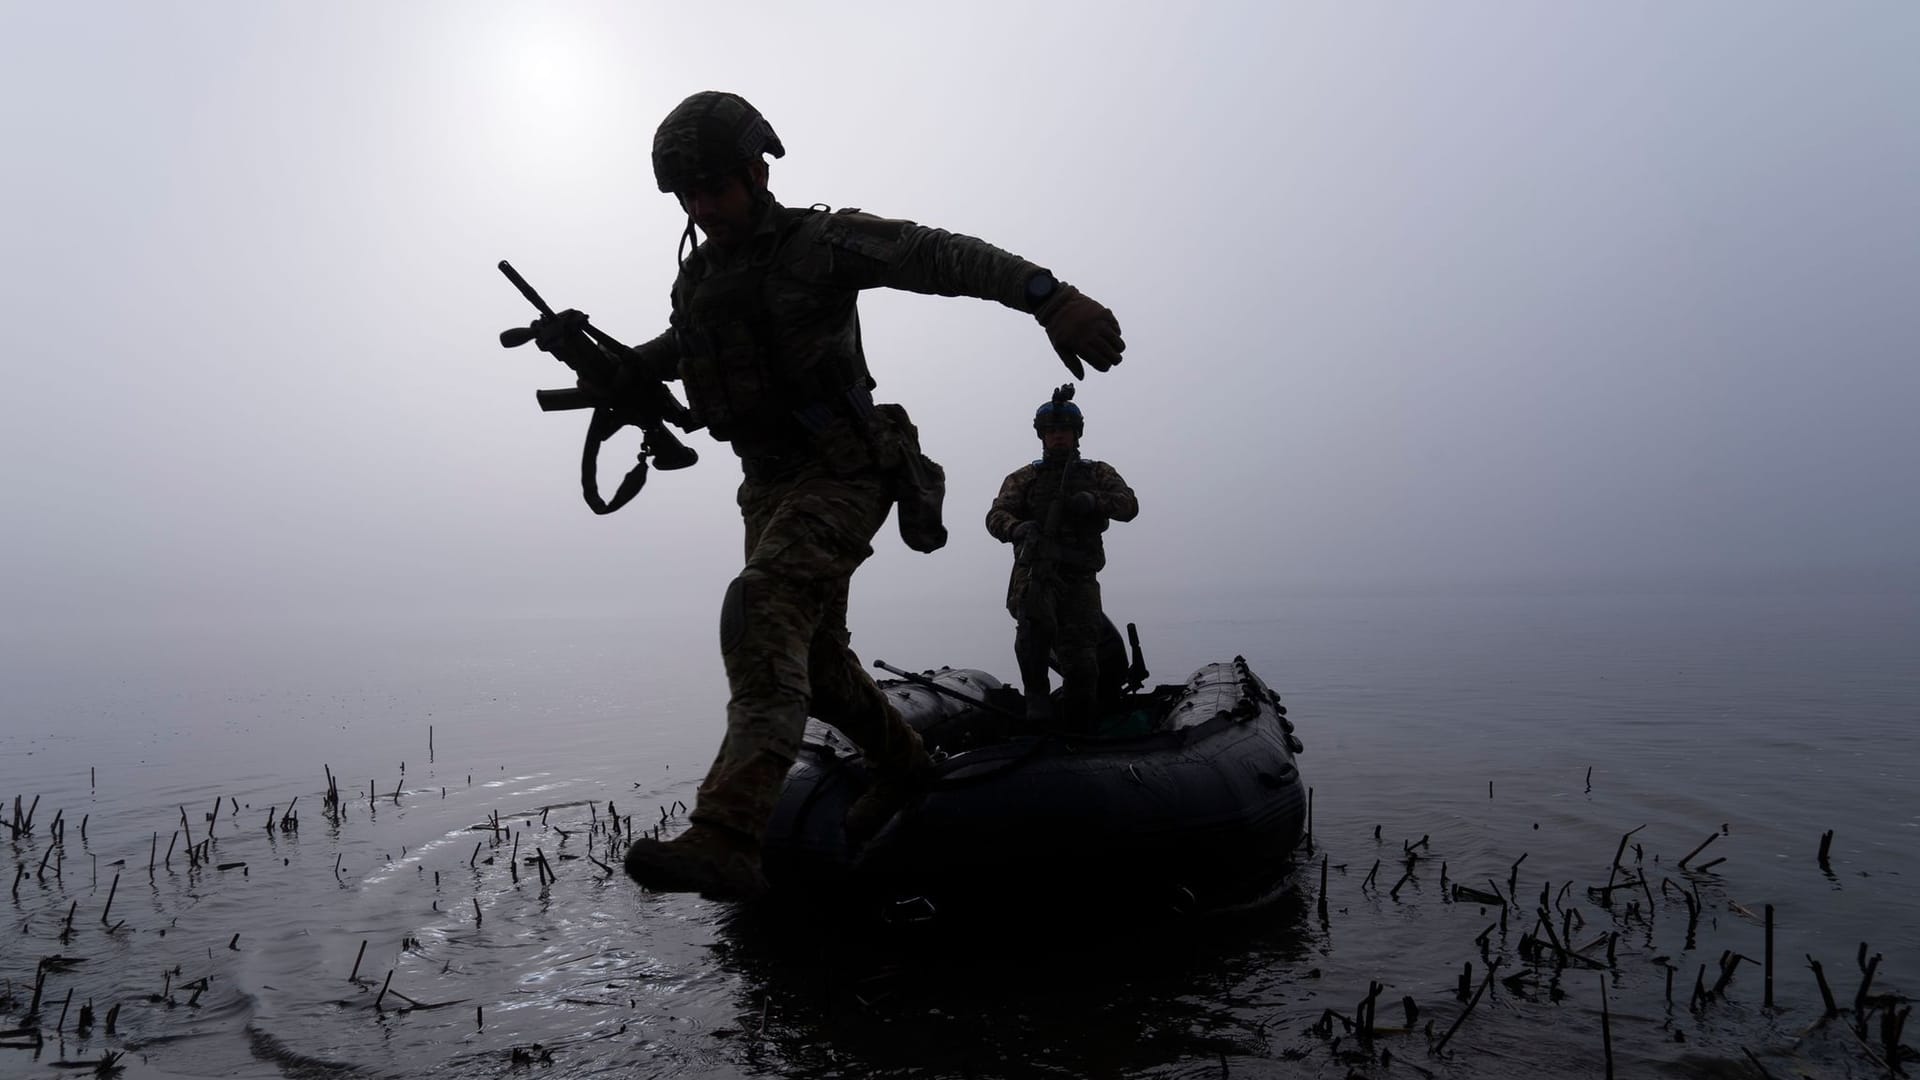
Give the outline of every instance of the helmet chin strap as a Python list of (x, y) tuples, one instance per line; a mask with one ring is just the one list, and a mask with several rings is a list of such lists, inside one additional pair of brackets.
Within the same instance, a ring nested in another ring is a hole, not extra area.
[(683, 269), (687, 256), (692, 248), (697, 245), (695, 230), (695, 222), (692, 214), (688, 212), (685, 228), (680, 239), (677, 252), (677, 263)]

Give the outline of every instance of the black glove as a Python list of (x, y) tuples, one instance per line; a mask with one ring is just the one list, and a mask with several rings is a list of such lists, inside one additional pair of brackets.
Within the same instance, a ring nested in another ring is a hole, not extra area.
[(544, 315), (534, 321), (532, 327), (535, 333), (534, 340), (538, 348), (564, 359), (567, 351), (591, 346), (582, 329), (588, 323), (589, 317), (578, 310), (569, 309), (550, 315)]
[(1068, 497), (1068, 509), (1078, 516), (1085, 517), (1094, 516), (1098, 511), (1098, 504), (1096, 496), (1091, 491), (1077, 491)]
[(1110, 310), (1062, 281), (1034, 314), (1044, 328), (1057, 354), (1075, 378), (1083, 377), (1082, 359), (1099, 371), (1105, 371), (1120, 362), (1125, 346), (1117, 320)]

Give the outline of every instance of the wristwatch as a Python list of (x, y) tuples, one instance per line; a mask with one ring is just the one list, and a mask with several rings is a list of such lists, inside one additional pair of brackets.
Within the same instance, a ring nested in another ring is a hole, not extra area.
[(1025, 284), (1025, 296), (1031, 310), (1036, 310), (1052, 296), (1058, 284), (1053, 274), (1045, 269), (1038, 269), (1030, 275)]

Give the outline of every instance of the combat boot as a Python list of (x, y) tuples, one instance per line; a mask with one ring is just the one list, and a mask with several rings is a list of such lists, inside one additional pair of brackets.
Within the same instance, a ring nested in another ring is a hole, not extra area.
[(764, 894), (770, 887), (762, 871), (759, 848), (751, 840), (726, 830), (696, 824), (668, 842), (642, 838), (630, 845), (623, 864), (628, 875), (639, 884), (655, 892), (694, 892), (713, 900), (752, 900)]
[(863, 845), (897, 814), (924, 793), (931, 779), (934, 764), (924, 748), (916, 746), (906, 765), (889, 770), (870, 772), (868, 789), (849, 806), (844, 818), (844, 830), (854, 848)]

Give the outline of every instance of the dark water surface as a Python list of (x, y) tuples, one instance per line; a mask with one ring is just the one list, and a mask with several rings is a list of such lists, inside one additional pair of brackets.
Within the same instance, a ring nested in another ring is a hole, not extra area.
[[(1206, 619), (1137, 613), (1157, 678), (1173, 682), (1200, 663), (1241, 654), (1285, 697), (1308, 748), (1300, 763), (1315, 793), (1316, 854), (1291, 895), (1260, 911), (1198, 924), (1082, 930), (1086, 912), (1024, 911), (1020, 939), (861, 933), (815, 918), (777, 923), (692, 898), (651, 896), (600, 869), (608, 801), (643, 829), (692, 792), (719, 738), (724, 689), (709, 633), (606, 619), (524, 619), (460, 625), (184, 627), (8, 637), (0, 706), (0, 799), (39, 800), (31, 835), (6, 840), (9, 923), (0, 929), (0, 1028), (39, 1027), (41, 1050), (0, 1047), (0, 1077), (76, 1075), (55, 1065), (126, 1050), (124, 1076), (838, 1076), (1603, 1075), (1602, 993), (1619, 1075), (1756, 1075), (1747, 1050), (1776, 1075), (1883, 1076), (1880, 1008), (1859, 1040), (1846, 1020), (1823, 1023), (1811, 953), (1851, 1017), (1861, 941), (1880, 957), (1869, 994), (1907, 996), (1920, 984), (1920, 735), (1920, 606), (1914, 595), (1770, 593), (1231, 598)], [(869, 630), (863, 653), (917, 666), (943, 662), (1010, 669), (998, 623), (928, 640), (905, 622)], [(1545, 888), (1553, 922), (1581, 947), (1619, 931), (1611, 968), (1522, 957)], [(1638, 827), (1622, 861), (1649, 882), (1603, 909), (1586, 890), (1605, 885), (1621, 834)], [(1463, 1013), (1456, 989), (1465, 963), (1478, 984), (1492, 959), (1499, 976), (1438, 1056), (1428, 1049)], [(1516, 895), (1503, 935), (1497, 907), (1448, 897), (1452, 882)], [(1372, 1047), (1323, 1014), (1351, 1016), (1379, 983)], [(1694, 981), (1717, 982), (1726, 951), (1748, 957), (1715, 1001), (1689, 1008)], [(1763, 1009), (1764, 909), (1775, 908), (1775, 1009)], [(213, 835), (208, 864), (190, 867), (184, 840), (158, 865), (184, 814), (195, 841)], [(559, 878), (543, 890), (535, 867), (508, 865), (514, 845), (543, 853)], [(323, 814), (324, 765), (341, 779), (343, 814)], [(45, 971), (38, 1018), (25, 1020), (43, 957), (70, 959)], [(298, 831), (264, 827), (297, 796)], [(1822, 831), (1834, 830), (1830, 872), (1815, 863)], [(1328, 860), (1327, 916), (1318, 913), (1320, 855)], [(994, 649), (966, 654), (962, 641), (990, 633)], [(86, 1035), (75, 1024), (87, 999), (98, 1015)], [(1702, 907), (1690, 944), (1686, 895)], [(1711, 835), (1689, 870), (1675, 864)], [(48, 855), (56, 813), (65, 839)]]

